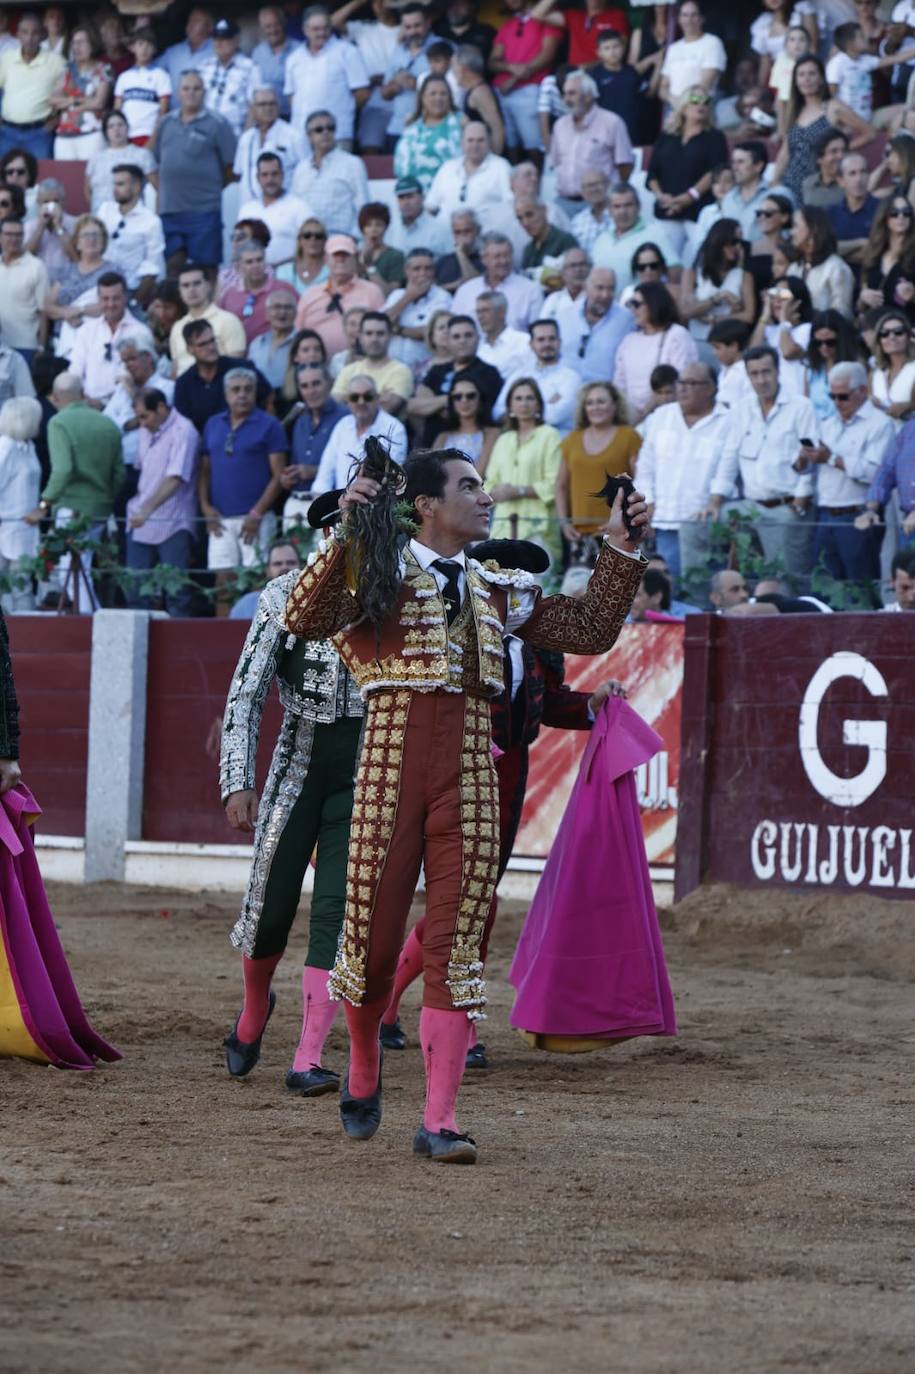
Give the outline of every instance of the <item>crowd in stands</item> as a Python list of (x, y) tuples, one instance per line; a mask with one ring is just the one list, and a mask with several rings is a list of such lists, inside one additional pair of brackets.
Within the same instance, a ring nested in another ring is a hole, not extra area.
[[(162, 0), (125, 0), (119, 9), (72, 6), (0, 13), (0, 572), (5, 610), (93, 609), (101, 596), (178, 615), (225, 613), (253, 578), (308, 548), (310, 501), (345, 484), (365, 436), (383, 435), (396, 458), (416, 446), (459, 446), (484, 473), (494, 502), (493, 535), (534, 538), (551, 553), (550, 583), (576, 593), (587, 583), (607, 508), (596, 495), (609, 475), (630, 474), (651, 504), (653, 556), (634, 618), (677, 617), (699, 607), (740, 614), (913, 605), (915, 530), (915, 7), (864, 0), (745, 0), (657, 6), (601, 0), (560, 7), (549, 1), (393, 0), (210, 10)], [(105, 567), (131, 573), (105, 592)]]

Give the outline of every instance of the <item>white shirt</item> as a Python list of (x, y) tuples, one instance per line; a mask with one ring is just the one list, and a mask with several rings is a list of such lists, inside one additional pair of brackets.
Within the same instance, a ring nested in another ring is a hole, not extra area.
[(143, 277), (151, 276), (157, 280), (165, 276), (164, 235), (160, 218), (140, 201), (130, 210), (125, 212), (114, 200), (107, 200), (95, 211), (108, 233), (108, 243), (105, 256), (125, 276), (129, 288), (134, 291)]
[[(124, 427), (130, 421), (135, 419), (134, 395), (126, 389), (122, 382), (118, 382), (102, 413), (117, 424), (121, 431), (123, 460), (126, 465), (135, 466), (139, 445), (140, 431), (139, 427), (126, 431)], [(162, 392), (168, 404), (172, 406), (175, 382), (159, 374), (154, 374), (147, 384), (147, 388), (154, 388)]]
[(468, 173), (462, 155), (446, 160), (436, 173), (425, 199), (426, 209), (438, 212), (449, 227), (451, 215), (457, 210), (472, 209), (483, 221), (487, 208), (511, 205), (510, 165), (505, 158), (489, 153), (477, 169)]
[(723, 442), (730, 423), (728, 412), (719, 406), (690, 426), (686, 423), (679, 403), (660, 406), (643, 424), (643, 443), (637, 458), (635, 479), (637, 487), (654, 508), (652, 523), (657, 528), (671, 530), (692, 519), (707, 505)]
[(277, 119), (263, 138), (256, 127), (247, 128), (239, 137), (233, 167), (234, 172), (239, 179), (239, 204), (258, 198), (259, 186), (256, 175), (258, 158), (263, 152), (272, 151), (280, 157), (284, 168), (284, 182), (290, 182), (297, 164), (305, 155), (306, 149), (303, 140), (286, 120)]
[(323, 450), (318, 469), (311, 487), (311, 496), (315, 497), (325, 492), (346, 487), (351, 479), (355, 462), (360, 458), (364, 441), (368, 436), (379, 436), (389, 440), (391, 455), (396, 462), (403, 462), (408, 448), (407, 433), (402, 423), (379, 408), (376, 418), (363, 434), (358, 434), (354, 417), (350, 414), (341, 417), (332, 431)]
[(371, 199), (365, 165), (362, 159), (335, 147), (323, 160), (320, 168), (315, 165), (313, 154), (309, 151), (299, 163), (294, 174), (291, 190), (293, 194), (307, 201), (328, 232), (358, 235), (358, 210)]
[(107, 402), (116, 388), (123, 365), (117, 350), (118, 343), (126, 335), (145, 329), (144, 325), (128, 311), (113, 331), (103, 316), (86, 319), (75, 332), (74, 342), (68, 370), (77, 374), (82, 381), (87, 398)]
[(355, 101), (353, 91), (370, 87), (370, 79), (361, 54), (353, 43), (332, 37), (320, 52), (313, 54), (305, 42), (291, 54), (287, 62), (284, 94), (291, 97), (291, 120), (294, 127), (304, 129), (309, 114), (325, 109), (335, 117), (337, 138), (351, 141), (354, 135)]
[(545, 403), (544, 421), (566, 435), (574, 428), (574, 411), (581, 380), (576, 370), (559, 361), (553, 364), (543, 365), (532, 352), (528, 362), (508, 376), (493, 408), (494, 419), (501, 419), (505, 413), (508, 393), (512, 385), (523, 377), (529, 377), (537, 382)]
[(870, 121), (873, 111), (873, 79), (871, 74), (879, 65), (880, 59), (870, 54), (863, 54), (853, 57), (839, 50), (826, 64), (826, 76), (828, 84), (837, 86), (837, 98), (846, 104), (863, 120)]
[(127, 122), (131, 138), (152, 136), (159, 117), (159, 100), (163, 97), (172, 95), (172, 84), (168, 73), (158, 67), (132, 67), (117, 77), (113, 96), (122, 100), (122, 111)]
[(405, 254), (415, 248), (426, 248), (438, 256), (452, 251), (453, 243), (450, 228), (450, 221), (428, 214), (424, 209), (420, 214), (409, 226), (404, 223), (396, 208), (392, 213), (391, 224), (385, 236), (386, 245)]
[[(827, 464), (816, 465), (816, 492), (818, 505), (833, 508), (862, 506), (865, 502), (867, 490), (879, 467), (889, 443), (895, 439), (896, 429), (892, 419), (866, 400), (847, 424), (835, 413), (822, 422), (822, 441), (832, 452)], [(844, 472), (835, 465), (835, 457), (841, 457), (845, 466)]]
[(237, 220), (258, 219), (267, 225), (272, 235), (265, 253), (265, 261), (273, 266), (289, 261), (295, 254), (297, 233), (304, 221), (315, 217), (311, 207), (304, 199), (287, 192), (278, 199), (267, 206), (260, 197), (256, 196), (242, 204), (237, 215)]
[(543, 290), (528, 278), (514, 271), (495, 287), (489, 287), (483, 275), (471, 279), (458, 288), (453, 297), (453, 314), (466, 314), (476, 319), (475, 303), (478, 296), (485, 290), (497, 290), (506, 296), (507, 302), (506, 323), (516, 329), (528, 329), (537, 318), (544, 298)]
[[(523, 679), (523, 661), (520, 654), (520, 643), (508, 632), (510, 624), (512, 630), (519, 629), (529, 618), (536, 604), (537, 595), (535, 589), (512, 588), (510, 595), (504, 642), (512, 658), (512, 699), (517, 689), (514, 679)], [(447, 579), (441, 571), (433, 566), (437, 559), (455, 563), (459, 567), (457, 587), (459, 596), (462, 603), (466, 592), (466, 556), (463, 550), (448, 556), (441, 554), (412, 538), (409, 543), (410, 552), (424, 571), (431, 572), (441, 592), (445, 589)]]
[(485, 362), (496, 368), (504, 376), (523, 369), (528, 362), (532, 365), (533, 357), (530, 348), (530, 337), (528, 333), (506, 326), (493, 342), (489, 342), (485, 336), (481, 336), (477, 354)]
[(2, 319), (0, 319), (3, 341), (8, 347), (34, 349), (38, 347), (38, 329), (43, 305), (49, 289), (49, 280), (47, 270), (43, 262), (31, 253), (24, 252), (7, 264), (0, 260), (0, 301), (2, 305)]
[(712, 69), (722, 72), (726, 69), (727, 63), (724, 46), (717, 36), (707, 33), (692, 42), (681, 38), (669, 46), (662, 67), (662, 77), (668, 78), (670, 98), (673, 103), (692, 86), (701, 84), (702, 72)]
[[(398, 317), (397, 323), (408, 328), (419, 328), (424, 330), (432, 316), (438, 310), (452, 311), (452, 302), (450, 294), (434, 283), (423, 297), (406, 305)], [(389, 348), (390, 355), (414, 369), (430, 356), (424, 341), (394, 335)], [(405, 294), (405, 288), (396, 288), (387, 298), (385, 304), (386, 308), (397, 304)]]
[(711, 487), (712, 493), (726, 497), (732, 496), (739, 475), (742, 482), (744, 497), (751, 501), (771, 500), (788, 496), (799, 498), (812, 496), (813, 479), (809, 472), (797, 473), (792, 466), (800, 453), (800, 438), (810, 438), (815, 445), (819, 435), (819, 424), (811, 402), (806, 397), (785, 395), (780, 387), (768, 416), (764, 416), (757, 397), (747, 402), (733, 415), (724, 437), (720, 461)]
[(732, 411), (751, 398), (755, 394), (746, 371), (746, 365), (741, 359), (727, 368), (722, 368), (718, 373), (717, 400), (719, 405), (725, 406)]
[(583, 299), (584, 294), (583, 289), (576, 298), (572, 298), (566, 287), (547, 295), (541, 308), (540, 319), (553, 319), (559, 323), (560, 317), (565, 313), (574, 312), (577, 304)]

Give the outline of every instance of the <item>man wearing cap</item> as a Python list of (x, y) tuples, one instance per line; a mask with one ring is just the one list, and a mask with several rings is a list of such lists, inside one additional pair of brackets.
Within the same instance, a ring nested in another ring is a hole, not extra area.
[(255, 87), (259, 84), (259, 73), (254, 62), (239, 52), (239, 28), (233, 20), (222, 18), (217, 21), (213, 30), (213, 55), (200, 63), (199, 73), (204, 85), (206, 108), (227, 121), (237, 137), (244, 127)]
[(315, 330), (321, 337), (329, 358), (348, 347), (343, 328), (344, 312), (357, 305), (375, 311), (383, 309), (384, 295), (379, 287), (358, 277), (357, 247), (353, 238), (343, 234), (331, 234), (327, 241), (326, 252), (329, 275), (328, 280), (305, 291), (299, 301), (295, 324), (297, 330), (308, 328)]
[(385, 236), (386, 245), (406, 255), (414, 248), (424, 248), (429, 250), (437, 257), (451, 248), (447, 222), (429, 214), (424, 208), (423, 189), (418, 179), (412, 176), (406, 176), (398, 179), (395, 185), (396, 206), (390, 226)]
[(329, 233), (355, 234), (358, 229), (358, 211), (371, 199), (364, 161), (337, 146), (335, 117), (328, 110), (320, 109), (309, 114), (305, 127), (309, 148), (298, 164), (292, 182), (292, 192), (308, 202)]

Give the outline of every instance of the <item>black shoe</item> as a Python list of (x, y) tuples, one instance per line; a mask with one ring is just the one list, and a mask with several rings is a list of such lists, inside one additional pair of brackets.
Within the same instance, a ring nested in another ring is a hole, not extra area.
[(378, 1079), (375, 1093), (371, 1097), (360, 1099), (350, 1095), (348, 1085), (348, 1071), (344, 1081), (340, 1097), (340, 1116), (345, 1133), (351, 1138), (357, 1140), (366, 1140), (371, 1138), (377, 1131), (381, 1123), (383, 1112), (382, 1079), (383, 1057), (379, 1067)]
[(269, 997), (268, 1013), (260, 1036), (252, 1043), (246, 1043), (239, 1040), (236, 1033), (238, 1017), (232, 1031), (223, 1042), (226, 1053), (226, 1061), (229, 1074), (234, 1077), (245, 1077), (256, 1065), (260, 1058), (261, 1044), (264, 1032), (276, 1005), (276, 994), (271, 990)]
[(308, 1070), (302, 1071), (288, 1070), (285, 1079), (286, 1088), (290, 1091), (308, 1098), (339, 1091), (341, 1077), (336, 1072), (313, 1064)]
[(399, 1051), (404, 1050), (406, 1046), (406, 1038), (400, 1024), (399, 1017), (392, 1023), (381, 1022), (379, 1030), (379, 1040), (384, 1049)]
[(465, 1062), (465, 1070), (474, 1069), (486, 1069), (490, 1066), (485, 1051), (485, 1046), (478, 1042), (467, 1051)]
[(413, 1152), (430, 1158), (436, 1162), (446, 1162), (464, 1164), (474, 1164), (477, 1159), (477, 1150), (475, 1141), (469, 1136), (446, 1129), (439, 1132), (433, 1132), (421, 1125), (414, 1138), (413, 1143)]

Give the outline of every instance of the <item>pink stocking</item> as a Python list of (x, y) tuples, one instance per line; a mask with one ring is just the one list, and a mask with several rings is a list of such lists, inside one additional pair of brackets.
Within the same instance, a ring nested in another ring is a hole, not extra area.
[(244, 991), (243, 1005), (236, 1028), (237, 1039), (244, 1044), (253, 1044), (263, 1033), (269, 1008), (269, 994), (273, 974), (282, 957), (282, 951), (276, 955), (255, 959), (242, 955)]
[(336, 1015), (339, 1003), (331, 1000), (327, 992), (328, 970), (305, 965), (302, 972), (303, 1019), (301, 1036), (293, 1061), (293, 1071), (298, 1072), (321, 1066), (323, 1047)]
[(423, 1007), (420, 1016), (420, 1037), (426, 1069), (426, 1104), (423, 1123), (428, 1130), (435, 1132), (446, 1130), (456, 1131), (455, 1108), (456, 1099), (464, 1071), (470, 1024), (464, 1012)]
[(380, 1062), (379, 1028), (387, 999), (379, 1000), (356, 1007), (344, 1001), (344, 1012), (350, 1040), (350, 1056), (348, 1086), (350, 1094), (357, 1098), (368, 1098), (376, 1093)]
[(406, 989), (421, 975), (423, 968), (423, 937), (426, 918), (422, 918), (410, 932), (402, 948), (397, 967), (391, 998), (383, 1017), (384, 1024), (391, 1024), (398, 1019), (400, 1001)]

